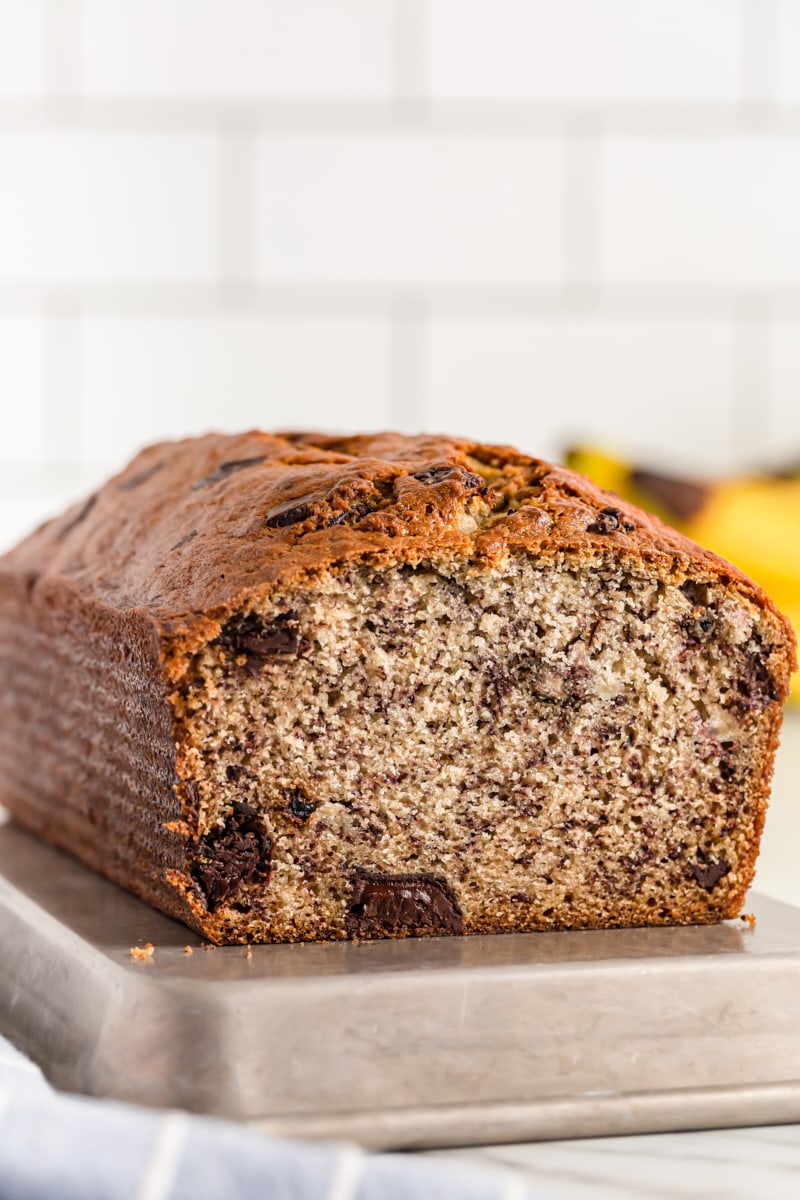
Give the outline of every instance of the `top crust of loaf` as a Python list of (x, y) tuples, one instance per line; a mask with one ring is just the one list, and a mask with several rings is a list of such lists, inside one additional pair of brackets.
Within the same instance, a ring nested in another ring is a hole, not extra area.
[(723, 582), (774, 616), (785, 633), (785, 672), (779, 681), (787, 693), (795, 652), (794, 632), (764, 592), (732, 565), (585, 478), (508, 448), (441, 436), (410, 437), (394, 433), (346, 437), (309, 433), (269, 434), (253, 431), (233, 436), (218, 434), (150, 446), (91, 497), (41, 527), (0, 560), (0, 574), (23, 576), (32, 587), (40, 577), (66, 581), (88, 600), (118, 610), (142, 610), (155, 624), (171, 674), (179, 674), (184, 655), (217, 635), (226, 616), (251, 598), (361, 561), (377, 567), (458, 559), (488, 569), (510, 553), (529, 553), (541, 559), (564, 554), (587, 563), (607, 556), (665, 578)]

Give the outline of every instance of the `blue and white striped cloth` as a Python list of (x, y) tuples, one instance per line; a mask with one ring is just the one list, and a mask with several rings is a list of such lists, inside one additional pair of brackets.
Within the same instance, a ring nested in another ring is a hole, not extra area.
[(266, 1138), (228, 1122), (171, 1111), (163, 1112), (54, 1092), (36, 1066), (0, 1037), (0, 1200), (536, 1200), (529, 1186), (517, 1175), (466, 1165), (445, 1165), (417, 1156), (367, 1154), (353, 1146), (317, 1145)]

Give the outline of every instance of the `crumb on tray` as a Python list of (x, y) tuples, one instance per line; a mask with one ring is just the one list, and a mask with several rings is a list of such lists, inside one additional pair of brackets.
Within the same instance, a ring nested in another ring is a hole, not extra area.
[(739, 919), (744, 922), (752, 929), (755, 927), (756, 921), (756, 917), (754, 913), (741, 913)]
[(133, 946), (130, 950), (130, 954), (133, 959), (137, 961), (143, 961), (153, 957), (155, 948), (153, 944), (148, 942), (144, 947)]
[(189, 945), (184, 946), (184, 952), (188, 955), (192, 955), (194, 951), (193, 952), (193, 948)]

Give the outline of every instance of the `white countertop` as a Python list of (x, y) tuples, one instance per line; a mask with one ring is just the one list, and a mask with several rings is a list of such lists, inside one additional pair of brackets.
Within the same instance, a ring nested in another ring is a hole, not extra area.
[(540, 1192), (542, 1200), (760, 1200), (796, 1200), (800, 1194), (800, 1125), (519, 1144), (470, 1150), (431, 1152), (445, 1161), (471, 1159), (511, 1167)]
[[(438, 1158), (498, 1162), (521, 1172), (528, 1183), (537, 1187), (543, 1200), (682, 1200), (797, 1200), (800, 1195), (800, 1125), (542, 1142), (434, 1152)], [(800, 906), (800, 714), (796, 710), (786, 717), (754, 889), (771, 897)], [(800, 1034), (800, 996), (798, 1000), (798, 1038)]]

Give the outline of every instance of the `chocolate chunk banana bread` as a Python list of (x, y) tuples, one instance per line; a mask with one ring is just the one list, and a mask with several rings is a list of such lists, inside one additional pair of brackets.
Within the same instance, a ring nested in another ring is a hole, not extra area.
[(18, 821), (216, 942), (357, 938), (707, 922), (737, 915), (753, 874), (781, 717), (796, 652), (791, 628), (762, 591), (730, 565), (586, 480), (505, 447), (435, 437), (267, 435), (256, 432), (152, 446), (88, 500), (48, 523), (0, 560), (0, 800)]

